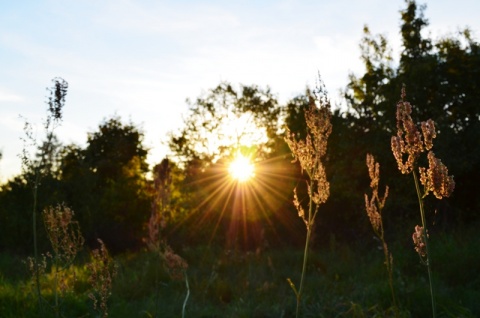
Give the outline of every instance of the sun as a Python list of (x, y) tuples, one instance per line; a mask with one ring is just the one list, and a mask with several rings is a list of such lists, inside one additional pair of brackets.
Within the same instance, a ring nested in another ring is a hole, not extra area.
[(254, 177), (254, 166), (249, 159), (241, 154), (237, 154), (233, 161), (230, 163), (229, 170), (231, 177), (239, 182), (245, 182)]

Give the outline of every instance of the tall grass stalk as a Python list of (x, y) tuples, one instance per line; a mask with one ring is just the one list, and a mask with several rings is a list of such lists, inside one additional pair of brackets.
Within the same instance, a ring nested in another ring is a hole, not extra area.
[(432, 316), (436, 318), (436, 305), (433, 284), (432, 272), (431, 267), (432, 267), (431, 260), (431, 255), (429, 249), (429, 243), (427, 225), (426, 221), (424, 208), (423, 199), (420, 189), (419, 182), (417, 175), (415, 171), (413, 171), (413, 175), (417, 194), (422, 224), (423, 229), (422, 234), (422, 238), (425, 245), (426, 257), (427, 259), (425, 263), (427, 267), (429, 282), (431, 300), (432, 312)]
[(294, 191), (294, 198), (293, 202), (298, 212), (300, 218), (304, 221), (307, 230), (300, 283), (298, 290), (290, 279), (287, 279), (296, 296), (296, 317), (299, 317), (308, 261), (309, 247), (314, 226), (315, 218), (318, 212), (319, 205), (326, 202), (330, 193), (330, 185), (326, 178), (325, 170), (322, 161), (326, 153), (327, 145), (327, 141), (332, 129), (330, 103), (327, 97), (325, 88), (323, 83), (320, 81), (314, 96), (309, 96), (310, 101), (309, 108), (305, 110), (306, 130), (306, 135), (305, 140), (300, 140), (296, 134), (288, 131), (285, 139), (294, 157), (294, 161), (299, 161), (302, 171), (307, 173), (307, 190), (309, 198), (307, 213), (298, 197), (296, 189)]
[(42, 310), (42, 304), (41, 300), (42, 298), (40, 280), (39, 270), (38, 265), (39, 259), (38, 254), (37, 231), (37, 222), (36, 217), (38, 189), (39, 179), (39, 174), (36, 168), (35, 177), (33, 192), (33, 199), (32, 222), (33, 239), (34, 255), (34, 260), (35, 271), (34, 269), (35, 277), (35, 283), (38, 305), (40, 313)]
[[(421, 134), (411, 117), (412, 107), (410, 103), (405, 100), (406, 95), (405, 91), (405, 87), (402, 87), (401, 99), (397, 104), (397, 134), (391, 138), (391, 145), (393, 154), (397, 162), (399, 170), (404, 174), (412, 173), (414, 180), (419, 204), (422, 227), (417, 225), (412, 236), (415, 245), (415, 249), (419, 255), (421, 260), (427, 267), (429, 278), (430, 291), (432, 307), (432, 314), (434, 318), (436, 317), (436, 309), (432, 277), (431, 262), (431, 256), (429, 251), (429, 247), (426, 217), (424, 207), (423, 200), (431, 191), (438, 200), (450, 196), (456, 186), (452, 176), (448, 176), (448, 169), (435, 155), (431, 150), (433, 147), (433, 140), (436, 136), (435, 123), (430, 119), (421, 123)], [(420, 177), (419, 179), (417, 175), (417, 164), (419, 156), (428, 150), (428, 169), (424, 167), (419, 167), (418, 170)], [(424, 187), (423, 195), (420, 187), (420, 182)]]
[(88, 280), (92, 287), (92, 291), (87, 295), (93, 302), (93, 308), (98, 312), (98, 316), (104, 318), (108, 317), (108, 300), (111, 294), (113, 278), (117, 273), (117, 266), (111, 258), (105, 245), (101, 239), (97, 239), (100, 245), (100, 247), (91, 252), (91, 262), (86, 266), (90, 274)]
[[(32, 217), (33, 246), (34, 252), (34, 265), (35, 286), (39, 310), (42, 311), (42, 298), (40, 280), (39, 258), (38, 245), (37, 222), (38, 190), (40, 183), (42, 173), (46, 166), (46, 158), (51, 155), (55, 128), (61, 123), (62, 117), (62, 112), (68, 87), (68, 83), (64, 80), (60, 78), (53, 78), (54, 85), (52, 89), (48, 88), (50, 95), (47, 102), (47, 117), (44, 123), (44, 127), (46, 136), (46, 141), (40, 147), (33, 133), (32, 126), (28, 121), (25, 121), (24, 130), (26, 137), (22, 138), (24, 145), (21, 157), (22, 161), (22, 168), (28, 172), (33, 172), (33, 194)], [(40, 152), (39, 156), (41, 160), (35, 160), (30, 157), (27, 149), (27, 145), (36, 147)]]
[(366, 161), (370, 178), (371, 179), (370, 186), (372, 190), (372, 195), (370, 199), (366, 193), (365, 196), (365, 208), (374, 232), (377, 237), (382, 243), (382, 247), (385, 259), (385, 264), (387, 269), (389, 285), (392, 298), (392, 302), (396, 315), (398, 314), (398, 309), (393, 282), (393, 257), (389, 251), (384, 235), (384, 228), (382, 216), (382, 212), (389, 192), (389, 187), (386, 186), (383, 198), (380, 197), (378, 189), (380, 180), (380, 165), (371, 154), (367, 154)]
[[(56, 317), (60, 317), (60, 305), (59, 301), (60, 292), (65, 293), (68, 287), (65, 282), (65, 273), (73, 263), (77, 255), (84, 243), (84, 239), (81, 233), (79, 223), (74, 220), (74, 212), (67, 207), (60, 205), (54, 208), (52, 207), (43, 210), (43, 218), (48, 237), (52, 246), (53, 253), (52, 260), (52, 268), (54, 283), (53, 290), (55, 303), (53, 307), (55, 312)], [(59, 283), (63, 278), (63, 282), (59, 289)]]
[(185, 318), (186, 308), (187, 302), (189, 298), (190, 294), (190, 288), (188, 278), (186, 271), (183, 271), (185, 280), (186, 287), (187, 289), (187, 293), (183, 303), (182, 310), (182, 318)]

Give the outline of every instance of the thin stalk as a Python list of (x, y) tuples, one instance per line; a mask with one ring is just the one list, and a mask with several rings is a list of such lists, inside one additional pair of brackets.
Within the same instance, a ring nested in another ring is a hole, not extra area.
[(312, 209), (313, 202), (313, 198), (310, 196), (309, 204), (307, 228), (307, 232), (305, 245), (303, 261), (301, 278), (297, 296), (296, 316), (297, 318), (299, 317), (301, 298), (303, 290), (304, 282), (308, 258), (308, 253), (311, 234), (311, 229), (313, 224)]
[(383, 247), (386, 265), (389, 277), (389, 286), (391, 291), (392, 299), (395, 310), (395, 315), (398, 316), (396, 298), (394, 289), (393, 284), (393, 265), (389, 254), (387, 245), (382, 234)]
[(55, 255), (55, 262), (54, 266), (55, 266), (54, 285), (55, 303), (55, 313), (56, 317), (60, 317), (59, 305), (58, 288), (58, 276), (59, 272), (58, 265), (58, 255)]
[[(159, 292), (160, 294), (159, 287), (159, 266), (156, 266), (155, 269), (155, 313), (154, 317), (158, 317), (159, 307), (158, 309), (159, 297), (160, 299)], [(161, 260), (159, 251), (156, 251), (156, 255), (159, 259), (160, 262)]]
[(429, 279), (430, 291), (432, 307), (432, 312), (433, 318), (437, 317), (436, 316), (436, 310), (434, 293), (433, 286), (433, 282), (431, 268), (431, 261), (429, 247), (427, 231), (427, 227), (422, 197), (418, 180), (415, 170), (412, 171), (414, 177), (415, 185), (417, 193), (419, 204), (422, 223), (423, 229), (423, 238), (425, 243), (427, 258), (427, 267)]
[(186, 272), (185, 270), (184, 272), (185, 280), (186, 284), (187, 292), (185, 299), (183, 303), (182, 310), (182, 318), (185, 318), (186, 305), (189, 297), (190, 295), (190, 291), (188, 279)]
[(34, 266), (35, 270), (35, 281), (39, 311), (42, 309), (41, 294), (40, 280), (38, 264), (39, 260), (38, 259), (38, 254), (37, 231), (37, 222), (36, 217), (38, 189), (39, 179), (39, 173), (38, 169), (35, 169), (35, 179), (33, 193), (33, 207), (32, 216), (33, 234), (34, 256), (35, 262)]

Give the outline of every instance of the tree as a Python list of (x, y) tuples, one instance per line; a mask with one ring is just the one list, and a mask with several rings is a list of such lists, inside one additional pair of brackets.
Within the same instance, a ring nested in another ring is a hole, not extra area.
[(144, 227), (149, 217), (151, 195), (145, 175), (148, 170), (148, 166), (146, 162), (147, 149), (142, 145), (143, 135), (133, 124), (124, 124), (119, 117), (113, 117), (100, 124), (98, 131), (88, 134), (87, 147), (83, 149), (72, 145), (64, 149), (61, 170), (61, 175), (66, 193), (66, 201), (76, 213), (85, 235), (87, 242), (93, 243), (100, 237), (115, 252), (140, 246)]
[[(480, 199), (470, 190), (474, 188), (473, 180), (479, 178), (480, 150), (480, 93), (478, 89), (480, 82), (480, 51), (478, 42), (472, 39), (470, 31), (466, 29), (453, 36), (445, 36), (436, 41), (424, 36), (423, 30), (428, 26), (428, 20), (424, 17), (425, 6), (418, 6), (416, 2), (407, 0), (405, 9), (401, 11), (401, 20), (402, 50), (400, 54), (398, 66), (394, 67), (389, 63), (392, 59), (386, 40), (383, 36), (373, 37), (366, 27), (364, 37), (361, 42), (362, 56), (365, 66), (365, 73), (358, 77), (352, 74), (344, 94), (349, 110), (346, 116), (352, 122), (352, 128), (358, 131), (358, 138), (381, 161), (386, 170), (386, 182), (390, 184), (394, 176), (395, 166), (388, 144), (388, 137), (396, 128), (395, 106), (400, 97), (402, 86), (406, 85), (407, 96), (416, 110), (414, 121), (418, 123), (430, 118), (435, 120), (438, 133), (437, 142), (437, 151), (451, 170), (459, 184), (463, 184), (449, 201), (441, 203), (438, 209), (445, 211), (450, 204), (456, 208), (456, 215), (462, 215), (461, 219), (468, 220), (479, 216)], [(402, 183), (395, 182), (398, 187), (392, 189), (392, 203), (396, 209), (405, 209), (407, 196), (407, 191)], [(453, 150), (456, 156), (450, 156)]]
[[(286, 203), (293, 187), (291, 155), (286, 152), (288, 148), (284, 142), (280, 124), (283, 110), (268, 88), (264, 90), (256, 86), (240, 86), (239, 91), (227, 83), (222, 83), (193, 102), (189, 102), (189, 111), (179, 132), (171, 134), (169, 144), (173, 153), (172, 160), (177, 161), (185, 176), (180, 185), (183, 194), (182, 207), (187, 213), (179, 228), (192, 241), (209, 241), (213, 239), (228, 243), (228, 248), (244, 247), (257, 248), (263, 239), (276, 231), (272, 218), (277, 218), (289, 226), (293, 223), (284, 217), (290, 214), (284, 211), (291, 208)], [(232, 160), (239, 152), (253, 161), (256, 166), (254, 179), (241, 186), (229, 176), (228, 167)], [(191, 231), (191, 227), (195, 227), (196, 231)], [(293, 213), (291, 219), (295, 220)]]
[(133, 164), (132, 161), (137, 161), (138, 167), (138, 171), (132, 171), (133, 174), (140, 174), (148, 172), (148, 166), (146, 162), (146, 158), (148, 151), (142, 146), (143, 134), (132, 124), (122, 124), (120, 117), (114, 117), (103, 122), (99, 127), (98, 132), (89, 133), (87, 141), (88, 145), (85, 151), (85, 159), (90, 169), (98, 175), (99, 179), (103, 181), (114, 180), (118, 178), (125, 173), (125, 167)]
[(184, 121), (184, 126), (179, 132), (171, 134), (169, 143), (170, 149), (174, 152), (174, 157), (184, 163), (197, 160), (207, 165), (216, 161), (223, 157), (230, 157), (242, 147), (254, 152), (257, 158), (266, 158), (274, 147), (274, 141), (279, 128), (279, 117), (280, 109), (276, 100), (268, 88), (264, 90), (256, 86), (241, 86), (239, 93), (229, 83), (221, 83), (205, 95), (192, 102), (187, 100), (189, 107), (189, 112)]

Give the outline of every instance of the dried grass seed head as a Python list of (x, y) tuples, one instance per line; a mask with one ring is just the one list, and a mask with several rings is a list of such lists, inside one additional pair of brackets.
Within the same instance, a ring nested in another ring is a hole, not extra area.
[(298, 140), (294, 134), (287, 130), (285, 140), (292, 152), (295, 161), (299, 161), (302, 172), (306, 172), (308, 176), (307, 186), (308, 190), (308, 194), (313, 204), (309, 206), (309, 215), (307, 216), (304, 209), (299, 201), (296, 191), (294, 194), (294, 204), (300, 216), (309, 230), (312, 225), (320, 204), (326, 202), (330, 194), (330, 186), (327, 180), (324, 166), (322, 161), (326, 153), (328, 138), (332, 131), (330, 103), (328, 99), (324, 86), (320, 82), (314, 95), (309, 95), (309, 107), (304, 110), (306, 126), (306, 136), (304, 140)]
[(455, 184), (453, 176), (448, 176), (448, 168), (444, 165), (440, 159), (436, 158), (434, 153), (429, 150), (428, 157), (429, 166), (428, 170), (424, 168), (419, 168), (420, 177), (420, 181), (425, 189), (425, 197), (430, 191), (434, 194), (437, 199), (441, 199), (444, 197), (449, 197), (454, 190)]
[(427, 256), (425, 240), (424, 231), (423, 227), (417, 225), (413, 234), (412, 235), (413, 243), (414, 241), (415, 250), (421, 257), (425, 257)]
[(433, 120), (429, 119), (425, 122), (421, 122), (421, 127), (424, 139), (424, 145), (426, 150), (430, 150), (433, 146), (433, 139), (436, 138), (435, 124)]
[(84, 243), (84, 239), (81, 233), (80, 227), (78, 222), (74, 220), (74, 211), (63, 205), (58, 205), (55, 207), (47, 207), (43, 212), (43, 218), (46, 230), (56, 256), (57, 257), (66, 264), (71, 263), (81, 249)]
[(107, 301), (111, 294), (113, 278), (117, 274), (117, 269), (115, 264), (111, 258), (105, 245), (102, 240), (98, 239), (101, 248), (92, 251), (92, 261), (87, 266), (88, 270), (90, 271), (89, 282), (92, 286), (94, 291), (87, 296), (93, 301), (94, 310), (98, 310), (102, 313), (102, 317), (108, 317), (108, 310)]
[[(391, 148), (398, 165), (400, 171), (404, 174), (410, 173), (412, 170), (419, 155), (424, 149), (421, 135), (411, 117), (412, 107), (410, 103), (405, 100), (406, 93), (405, 92), (405, 86), (402, 89), (402, 99), (397, 104), (396, 118), (397, 120), (397, 134), (391, 138)], [(408, 156), (407, 160), (404, 163), (404, 155)]]
[(378, 191), (379, 184), (380, 178), (380, 164), (376, 162), (374, 156), (368, 153), (366, 157), (366, 162), (371, 182), (370, 181), (370, 186), (372, 190), (372, 195), (370, 199), (366, 193), (365, 196), (365, 206), (367, 214), (374, 230), (379, 236), (383, 236), (383, 228), (381, 216), (381, 211), (385, 204), (389, 189), (387, 185), (385, 191), (383, 198), (380, 198)]
[(166, 266), (168, 271), (170, 275), (173, 280), (182, 280), (183, 278), (184, 273), (188, 268), (188, 264), (182, 257), (177, 254), (168, 246), (167, 247), (164, 254), (166, 262)]
[[(419, 155), (426, 150), (432, 149), (433, 145), (433, 139), (436, 138), (435, 124), (433, 120), (429, 119), (425, 122), (421, 122), (421, 134), (411, 117), (412, 109), (411, 104), (407, 101), (405, 101), (406, 94), (404, 86), (402, 89), (401, 99), (397, 104), (396, 118), (397, 120), (397, 134), (391, 138), (391, 148), (398, 165), (399, 170), (404, 174), (411, 173), (419, 156)], [(403, 159), (407, 156), (406, 160)]]

